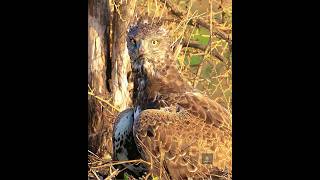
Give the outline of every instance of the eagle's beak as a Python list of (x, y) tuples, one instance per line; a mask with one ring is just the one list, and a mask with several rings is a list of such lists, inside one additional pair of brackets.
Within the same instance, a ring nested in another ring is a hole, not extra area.
[(138, 48), (139, 52), (139, 56), (143, 56), (145, 53), (145, 49), (146, 45), (145, 45), (144, 41), (141, 41), (140, 45), (139, 43), (139, 50)]

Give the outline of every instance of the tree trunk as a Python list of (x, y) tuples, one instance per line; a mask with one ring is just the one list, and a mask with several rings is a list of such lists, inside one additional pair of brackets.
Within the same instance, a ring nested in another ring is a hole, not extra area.
[(88, 140), (89, 150), (100, 155), (102, 158), (106, 153), (104, 152), (112, 153), (112, 143), (111, 139), (113, 118), (104, 110), (105, 108), (101, 102), (97, 97), (104, 99), (109, 96), (109, 92), (107, 90), (108, 85), (107, 82), (108, 76), (106, 72), (111, 71), (110, 67), (106, 70), (106, 64), (111, 64), (105, 62), (110, 61), (109, 49), (110, 39), (109, 37), (110, 33), (110, 12), (108, 0), (89, 0), (88, 13), (88, 81), (89, 91), (92, 94), (88, 94), (88, 133), (89, 135)]
[[(112, 26), (112, 53), (110, 49), (110, 6), (108, 0), (89, 0), (88, 23), (88, 83), (89, 87), (88, 100), (88, 127), (89, 139), (88, 137), (89, 150), (95, 153), (102, 158), (109, 158), (112, 153), (112, 136), (113, 126), (117, 113), (127, 108), (131, 104), (131, 100), (129, 90), (129, 84), (127, 76), (131, 70), (130, 63), (130, 59), (127, 51), (126, 42), (127, 28), (133, 17), (136, 1), (125, 1), (119, 0), (115, 1)], [(113, 101), (104, 107), (105, 101), (112, 96)], [(112, 59), (110, 58), (110, 54), (112, 54)], [(112, 109), (110, 104), (113, 104)]]
[(112, 74), (112, 88), (114, 105), (118, 106), (121, 111), (126, 109), (131, 103), (131, 100), (129, 90), (130, 86), (128, 80), (128, 74), (131, 70), (130, 63), (130, 59), (127, 48), (126, 43), (127, 28), (133, 16), (136, 3), (136, 0), (130, 0), (125, 1), (115, 0), (115, 5), (113, 17), (113, 36), (112, 63), (114, 66)]

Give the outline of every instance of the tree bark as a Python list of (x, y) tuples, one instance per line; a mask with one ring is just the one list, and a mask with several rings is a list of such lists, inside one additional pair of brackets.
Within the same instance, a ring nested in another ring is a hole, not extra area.
[[(126, 41), (127, 29), (132, 17), (133, 17), (136, 1), (128, 1), (116, 0), (114, 8), (112, 27), (112, 53), (110, 47), (110, 22), (111, 16), (109, 2), (108, 0), (89, 0), (88, 21), (88, 84), (90, 88), (88, 95), (88, 129), (89, 139), (88, 137), (89, 150), (95, 153), (102, 158), (109, 158), (112, 153), (112, 136), (113, 126), (117, 113), (125, 109), (131, 104), (131, 100), (129, 92), (129, 84), (127, 76), (131, 70), (129, 57), (126, 45)], [(103, 105), (108, 97), (114, 100), (106, 106)], [(112, 54), (112, 59), (110, 58), (110, 54)]]
[(112, 129), (112, 124), (113, 120), (105, 110), (105, 108), (101, 102), (97, 97), (104, 99), (109, 96), (107, 81), (108, 79), (107, 70), (112, 71), (106, 68), (106, 61), (110, 60), (110, 54), (108, 46), (110, 40), (109, 36), (110, 32), (110, 27), (109, 22), (110, 12), (108, 0), (88, 0), (88, 11), (88, 81), (89, 91), (93, 93), (88, 95), (88, 140), (89, 150), (100, 155), (102, 158), (106, 153), (104, 152), (112, 153), (112, 143), (111, 139)]
[(136, 3), (136, 0), (130, 0), (125, 1), (119, 0), (115, 0), (115, 5), (113, 17), (113, 29), (112, 27), (113, 34), (112, 57), (113, 70), (112, 75), (112, 91), (113, 95), (114, 105), (118, 107), (121, 111), (125, 109), (132, 104), (129, 91), (128, 73), (131, 71), (130, 60), (126, 44), (126, 38), (128, 26), (129, 25), (134, 14), (135, 7)]

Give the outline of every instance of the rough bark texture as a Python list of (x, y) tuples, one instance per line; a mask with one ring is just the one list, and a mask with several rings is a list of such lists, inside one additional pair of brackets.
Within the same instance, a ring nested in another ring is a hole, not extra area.
[(129, 92), (128, 74), (131, 70), (130, 63), (130, 59), (127, 48), (126, 43), (127, 28), (133, 16), (136, 3), (136, 0), (124, 1), (116, 0), (115, 5), (113, 17), (113, 35), (112, 58), (113, 69), (112, 76), (112, 91), (113, 95), (114, 105), (118, 107), (121, 111), (127, 108), (131, 103)]
[[(119, 108), (116, 110), (121, 111), (127, 108), (131, 103), (131, 99), (129, 93), (129, 85), (127, 75), (131, 70), (130, 63), (130, 59), (127, 52), (126, 41), (127, 28), (133, 16), (136, 2), (135, 0), (131, 1), (123, 1), (119, 0), (115, 2), (113, 18), (112, 37), (112, 52), (110, 52), (110, 24), (111, 18), (109, 0), (89, 0), (88, 13), (88, 32), (88, 83), (90, 88), (95, 90), (88, 95), (88, 129), (89, 139), (88, 137), (89, 150), (95, 153), (102, 158), (109, 158), (112, 153), (112, 139), (113, 123), (118, 112), (113, 110), (110, 106), (101, 101), (101, 99), (106, 100), (112, 97), (113, 101), (109, 103)], [(112, 54), (112, 59), (110, 58), (110, 54)]]
[(89, 150), (103, 157), (107, 154), (112, 153), (111, 135), (112, 131), (112, 123), (113, 119), (110, 117), (110, 113), (106, 113), (104, 105), (94, 96), (100, 97), (104, 99), (109, 96), (107, 89), (107, 76), (106, 61), (110, 60), (108, 48), (110, 28), (109, 17), (110, 12), (108, 0), (89, 0), (88, 13), (88, 84), (90, 88), (95, 90), (93, 92), (95, 96), (91, 95), (88, 95), (88, 140)]

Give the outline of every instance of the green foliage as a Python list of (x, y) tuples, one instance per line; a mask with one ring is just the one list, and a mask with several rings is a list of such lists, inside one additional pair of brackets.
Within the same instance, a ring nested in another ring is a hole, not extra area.
[(124, 180), (129, 180), (129, 175), (126, 173), (124, 173)]
[(198, 65), (202, 62), (202, 57), (200, 56), (193, 56), (195, 55), (191, 56), (190, 60), (190, 64), (191, 66)]
[(198, 28), (194, 31), (196, 32), (191, 35), (191, 40), (197, 41), (202, 45), (207, 45), (209, 41), (210, 35), (209, 29), (208, 31), (207, 29), (200, 27), (202, 28)]

